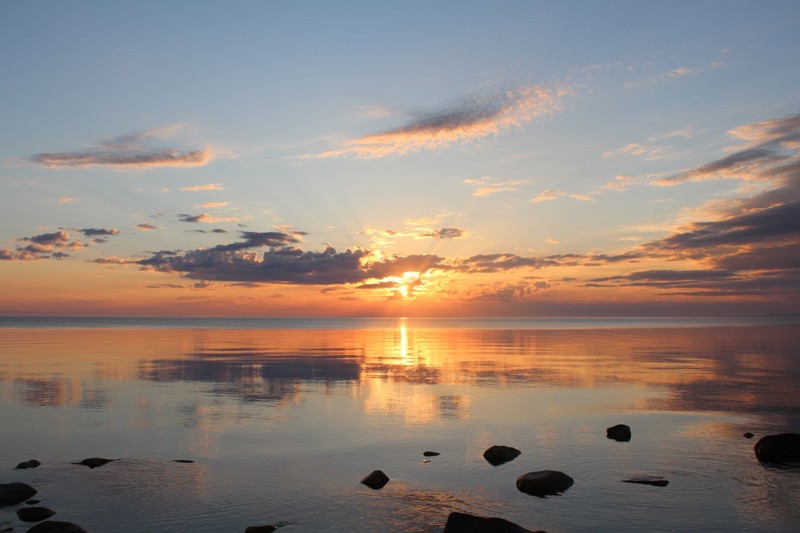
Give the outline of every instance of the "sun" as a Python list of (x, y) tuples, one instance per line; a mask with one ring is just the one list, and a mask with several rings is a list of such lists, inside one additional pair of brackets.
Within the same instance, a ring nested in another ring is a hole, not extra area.
[(408, 298), (412, 295), (414, 288), (420, 284), (420, 273), (413, 271), (407, 271), (397, 280), (397, 288), (399, 293), (402, 298)]

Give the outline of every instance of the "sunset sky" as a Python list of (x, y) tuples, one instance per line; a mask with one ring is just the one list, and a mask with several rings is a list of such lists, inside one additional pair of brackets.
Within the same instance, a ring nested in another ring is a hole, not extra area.
[(0, 314), (329, 316), (600, 316), (751, 315), (800, 313), (800, 1), (424, 2), (70, 2), (0, 2), (0, 211)]

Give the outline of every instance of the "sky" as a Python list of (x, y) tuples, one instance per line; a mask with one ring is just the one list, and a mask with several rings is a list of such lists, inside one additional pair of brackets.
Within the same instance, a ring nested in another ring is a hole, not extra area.
[(221, 2), (199, 1), (76, 2), (7, 0), (0, 3), (0, 289), (1, 315), (208, 316), (730, 316), (800, 314), (800, 1), (697, 1)]

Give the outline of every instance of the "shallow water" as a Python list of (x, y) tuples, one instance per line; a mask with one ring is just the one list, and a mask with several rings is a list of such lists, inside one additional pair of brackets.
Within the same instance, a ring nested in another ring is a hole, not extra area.
[[(528, 528), (549, 531), (795, 531), (800, 519), (800, 468), (771, 468), (756, 462), (752, 449), (758, 436), (800, 429), (800, 325), (674, 327), (674, 323), (544, 329), (514, 323), (427, 323), (385, 319), (366, 323), (307, 323), (303, 326), (254, 328), (155, 327), (139, 322), (120, 325), (0, 327), (0, 412), (4, 428), (0, 437), (0, 483), (22, 481), (34, 485), (43, 504), (59, 512), (54, 518), (76, 522), (93, 532), (162, 531), (242, 532), (247, 525), (282, 524), (280, 531), (441, 531), (450, 511), (502, 517)], [(522, 473), (546, 469), (562, 470), (576, 480), (565, 494), (541, 499), (517, 492), (514, 481)], [(481, 455), (493, 443), (514, 446), (523, 452), (516, 460), (494, 468)], [(605, 427), (624, 422), (633, 428), (632, 442), (620, 443), (605, 439)], [(360, 479), (378, 467), (392, 479), (380, 492), (359, 484)], [(639, 475), (660, 476), (671, 482), (664, 488), (622, 483), (621, 479)], [(94, 470), (70, 463), (94, 456), (120, 459)], [(0, 508), (0, 522), (25, 532), (12, 507)], [(15, 464), (34, 457), (44, 463), (38, 469), (13, 471)], [(423, 463), (424, 450), (442, 453)]]

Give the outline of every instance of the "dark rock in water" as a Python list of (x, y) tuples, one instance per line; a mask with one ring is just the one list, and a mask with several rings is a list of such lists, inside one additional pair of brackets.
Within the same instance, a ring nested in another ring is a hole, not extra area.
[(431, 451), (424, 451), (422, 456), (429, 457), (439, 456), (440, 454), (439, 452)]
[(19, 519), (25, 522), (38, 522), (46, 519), (56, 514), (56, 512), (46, 507), (21, 507), (16, 512)]
[(245, 533), (271, 533), (277, 530), (277, 527), (272, 525), (264, 525), (260, 526), (250, 526), (245, 529)]
[(632, 478), (622, 480), (622, 482), (629, 483), (650, 485), (659, 487), (663, 487), (669, 485), (669, 481), (663, 478), (652, 476), (644, 476), (640, 477)]
[(759, 461), (767, 463), (800, 462), (800, 434), (792, 433), (783, 433), (785, 434), (769, 435), (761, 438), (756, 444), (754, 448), (755, 454)]
[(24, 469), (35, 468), (41, 465), (41, 462), (35, 459), (31, 459), (31, 460), (19, 463), (15, 468), (16, 469)]
[(28, 505), (35, 505), (39, 503), (41, 503), (42, 500), (35, 499), (31, 499), (24, 502)]
[(484, 452), (483, 456), (488, 462), (494, 466), (496, 466), (512, 460), (519, 456), (521, 452), (515, 448), (502, 445), (493, 445)]
[(181, 463), (185, 463), (190, 464), (188, 463), (193, 463), (196, 461), (184, 459), (176, 459), (178, 460), (173, 460), (173, 462)]
[(88, 533), (85, 529), (80, 526), (73, 523), (61, 521), (48, 521), (50, 520), (39, 523), (28, 530), (28, 533)]
[(517, 490), (535, 496), (543, 497), (547, 495), (555, 495), (565, 491), (572, 486), (574, 482), (573, 478), (562, 472), (549, 470), (526, 473), (519, 477), (516, 481)]
[(750, 439), (754, 437), (755, 436), (754, 434), (750, 432), (747, 432), (742, 435), (746, 438), (749, 439)]
[(626, 442), (630, 441), (632, 436), (630, 427), (624, 424), (619, 424), (614, 426), (607, 428), (607, 438), (620, 442)]
[(451, 512), (447, 520), (443, 533), (536, 533), (531, 531), (506, 520), (501, 518), (491, 517), (483, 517), (457, 512)]
[(86, 466), (92, 469), (102, 466), (110, 462), (114, 461), (114, 459), (110, 459), (100, 458), (95, 457), (93, 458), (88, 458), (83, 460), (79, 462), (74, 462), (71, 464), (81, 465)]
[(36, 489), (24, 483), (18, 482), (11, 482), (13, 483), (0, 484), (0, 506), (7, 506), (19, 504), (29, 499), (37, 493)]
[(378, 490), (383, 488), (390, 480), (390, 479), (385, 473), (380, 470), (376, 470), (371, 473), (361, 480), (361, 483), (373, 489)]

